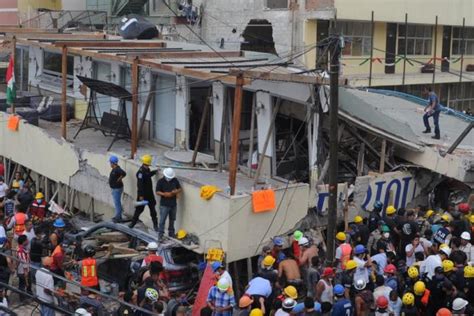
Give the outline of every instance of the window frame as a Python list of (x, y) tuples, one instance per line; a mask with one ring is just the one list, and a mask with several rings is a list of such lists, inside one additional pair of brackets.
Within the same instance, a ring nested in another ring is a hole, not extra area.
[[(61, 84), (62, 76), (62, 71), (57, 72), (57, 71), (46, 68), (46, 54), (50, 54), (59, 55), (60, 59), (60, 65), (59, 69), (61, 69), (62, 63), (62, 54), (60, 53), (50, 51), (46, 50), (43, 50), (43, 61), (41, 77), (42, 84), (48, 84), (46, 85), (56, 86), (57, 84)], [(67, 90), (73, 90), (74, 86), (74, 71), (75, 73), (74, 64), (74, 56), (68, 54), (67, 59), (68, 57), (67, 78)]]
[[(412, 47), (411, 51), (408, 47), (406, 51), (407, 56), (431, 56), (433, 49), (433, 38), (434, 34), (432, 25), (422, 24), (408, 24), (408, 29), (404, 30), (406, 24), (398, 24), (397, 33), (397, 55), (405, 55), (405, 45)], [(407, 43), (405, 43), (405, 31), (409, 32), (407, 33), (406, 39)], [(430, 34), (426, 36), (426, 31), (429, 29)], [(416, 49), (422, 48), (421, 54)], [(423, 35), (419, 35), (420, 31), (422, 31)]]
[[(462, 32), (463, 27), (453, 26), (452, 31), (451, 54), (455, 56), (459, 56), (463, 55), (461, 44), (464, 39), (464, 54), (465, 55), (474, 55), (474, 27), (466, 27), (465, 30), (467, 31), (463, 40)], [(457, 48), (455, 52), (455, 44)], [(454, 36), (458, 33), (456, 37)]]
[[(337, 25), (337, 29), (339, 33), (343, 36), (345, 40), (345, 46), (342, 51), (342, 56), (353, 57), (367, 57), (371, 55), (372, 43), (372, 39), (371, 22), (353, 21), (338, 21)], [(360, 54), (354, 54), (354, 43), (360, 42)], [(361, 32), (357, 32), (359, 28)]]
[(271, 0), (265, 0), (264, 5), (265, 5), (265, 9), (268, 10), (289, 10), (289, 4), (290, 6), (289, 0), (286, 0), (286, 5), (287, 3), (286, 7), (271, 7), (268, 5), (269, 1), (273, 1)]

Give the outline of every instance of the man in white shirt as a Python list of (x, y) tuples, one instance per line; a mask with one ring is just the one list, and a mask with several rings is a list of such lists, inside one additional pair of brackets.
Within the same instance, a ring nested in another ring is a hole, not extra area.
[(272, 291), (272, 287), (270, 281), (261, 277), (256, 277), (250, 281), (246, 290), (245, 293), (252, 297), (253, 296), (263, 296), (263, 297), (267, 298), (271, 295)]
[(467, 257), (467, 262), (473, 262), (474, 260), (474, 248), (470, 242), (471, 240), (471, 236), (469, 232), (466, 231), (461, 234), (461, 245), (459, 249), (465, 253)]
[[(50, 257), (43, 257), (42, 262), (43, 268), (38, 269), (35, 275), (36, 283), (36, 295), (40, 301), (47, 303), (54, 304), (54, 299), (53, 295), (54, 291), (54, 283), (53, 276), (49, 273), (49, 268), (54, 260)], [(55, 311), (47, 305), (41, 303), (41, 316), (55, 316)]]
[(383, 276), (383, 272), (387, 264), (387, 256), (385, 250), (386, 245), (383, 241), (378, 241), (376, 246), (378, 253), (372, 256), (371, 259), (373, 262), (377, 264), (377, 268), (376, 273)]
[(357, 266), (356, 271), (354, 275), (354, 281), (356, 280), (363, 279), (367, 284), (369, 281), (369, 267), (373, 264), (369, 256), (366, 262), (364, 259), (366, 258), (366, 248), (362, 245), (357, 245), (354, 249), (354, 256), (353, 260), (357, 263)]
[(416, 235), (413, 240), (412, 243), (406, 245), (405, 249), (406, 255), (406, 263), (407, 267), (408, 267), (412, 266), (415, 262), (415, 253), (419, 252), (423, 252), (426, 256), (427, 252), (427, 247), (425, 247), (424, 243), (421, 242), (420, 239), (419, 235)]
[(3, 176), (0, 176), (0, 202), (2, 202), (5, 197), (7, 192), (9, 188), (7, 184), (4, 181), (4, 180)]
[(426, 273), (429, 280), (431, 280), (435, 273), (436, 266), (437, 267), (441, 267), (442, 265), (442, 261), (448, 259), (448, 258), (451, 253), (451, 249), (446, 247), (440, 249), (438, 254), (435, 254), (428, 256), (424, 262), (423, 267), (422, 265), (423, 270), (420, 269), (421, 274)]

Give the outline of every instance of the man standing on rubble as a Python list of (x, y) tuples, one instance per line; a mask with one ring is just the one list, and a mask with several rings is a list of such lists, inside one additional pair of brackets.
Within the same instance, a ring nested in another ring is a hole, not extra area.
[(118, 165), (118, 156), (110, 156), (109, 161), (111, 167), (111, 171), (109, 177), (109, 185), (111, 189), (114, 204), (115, 212), (115, 216), (111, 219), (115, 222), (122, 222), (122, 216), (123, 210), (121, 202), (121, 198), (123, 193), (123, 188), (124, 186), (122, 180), (126, 176), (126, 172)]
[(168, 228), (168, 235), (174, 238), (175, 234), (174, 221), (176, 220), (177, 204), (177, 198), (178, 194), (182, 191), (181, 186), (179, 182), (176, 177), (174, 170), (171, 168), (166, 168), (163, 172), (163, 177), (158, 182), (156, 188), (156, 194), (161, 197), (160, 202), (160, 211), (159, 234), (159, 239), (163, 238), (164, 234), (165, 224), (167, 217), (169, 221)]
[(428, 120), (430, 116), (433, 117), (435, 131), (435, 135), (431, 138), (440, 140), (439, 118), (441, 109), (438, 99), (437, 95), (433, 92), (431, 87), (423, 87), (423, 95), (428, 96), (428, 104), (424, 110), (425, 114), (423, 116), (423, 120), (425, 127), (424, 133), (431, 133), (431, 128)]
[(150, 211), (150, 215), (153, 223), (154, 230), (158, 232), (158, 225), (156, 209), (155, 210), (156, 202), (153, 190), (152, 178), (157, 172), (157, 170), (151, 171), (150, 167), (152, 164), (152, 155), (145, 155), (141, 158), (142, 162), (142, 165), (136, 174), (137, 180), (137, 203), (132, 221), (129, 227), (132, 228), (136, 225), (142, 212), (144, 211), (145, 205), (148, 205)]

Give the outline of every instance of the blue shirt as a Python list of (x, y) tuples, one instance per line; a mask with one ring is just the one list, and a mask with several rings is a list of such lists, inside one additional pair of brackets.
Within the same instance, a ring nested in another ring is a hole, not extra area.
[[(209, 291), (208, 295), (207, 302), (211, 302), (215, 307), (226, 307), (230, 306), (234, 307), (236, 305), (235, 298), (232, 292), (230, 295), (227, 290), (226, 292), (222, 292), (216, 287), (218, 286), (213, 286)], [(216, 312), (218, 311), (213, 312), (213, 316), (232, 316), (232, 309), (222, 312)]]
[(354, 316), (354, 312), (353, 307), (349, 299), (343, 298), (342, 299), (338, 299), (338, 301), (333, 305), (333, 309), (331, 315), (332, 316)]
[[(305, 307), (304, 303), (298, 303), (292, 310), (292, 314), (300, 314), (304, 312), (305, 308)], [(321, 312), (321, 304), (317, 302), (314, 302), (314, 311), (319, 312)]]
[(268, 298), (271, 295), (272, 291), (272, 287), (270, 281), (261, 277), (256, 277), (249, 282), (249, 286), (245, 293), (249, 295), (249, 296), (256, 295), (263, 296)]
[(430, 105), (434, 102), (435, 104), (434, 111), (438, 111), (441, 110), (441, 109), (437, 95), (434, 92), (430, 92), (428, 98), (428, 105)]

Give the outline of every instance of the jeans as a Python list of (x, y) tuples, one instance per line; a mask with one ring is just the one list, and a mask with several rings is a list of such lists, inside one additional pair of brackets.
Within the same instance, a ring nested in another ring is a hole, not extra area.
[(168, 235), (173, 238), (175, 234), (174, 223), (176, 219), (176, 206), (160, 206), (160, 212), (159, 231), (159, 235), (161, 238), (164, 234), (165, 227), (165, 223), (168, 216), (169, 218)]
[[(147, 199), (147, 197), (144, 199), (149, 201), (148, 206), (150, 210), (150, 214), (154, 227), (154, 229), (157, 225), (157, 215), (155, 207), (156, 207), (156, 202), (155, 200)], [(139, 217), (144, 210), (146, 205), (142, 205), (140, 206), (136, 206), (132, 222), (130, 225), (132, 228), (138, 221)]]
[(430, 131), (431, 130), (430, 126), (429, 121), (428, 122), (429, 117), (433, 117), (434, 125), (435, 136), (440, 136), (439, 121), (440, 111), (438, 110), (429, 114), (429, 112), (425, 113), (423, 116), (423, 120), (426, 130)]
[[(31, 294), (32, 293), (31, 288), (31, 281), (29, 278), (29, 273), (28, 275), (22, 274), (17, 274), (19, 282), (18, 289), (21, 291), (26, 292)], [(26, 295), (22, 294), (20, 294), (20, 299), (23, 300), (28, 298)]]
[(55, 310), (46, 305), (41, 304), (40, 313), (41, 316), (55, 316)]
[(112, 194), (115, 210), (115, 214), (114, 218), (119, 219), (121, 219), (123, 210), (121, 203), (121, 199), (123, 191), (123, 187), (121, 188), (113, 188), (112, 190)]

